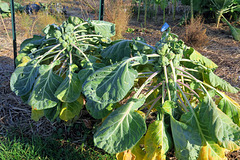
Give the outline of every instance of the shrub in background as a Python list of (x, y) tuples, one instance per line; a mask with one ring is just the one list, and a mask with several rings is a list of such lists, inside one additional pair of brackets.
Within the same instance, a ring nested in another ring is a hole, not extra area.
[(126, 30), (131, 17), (131, 0), (124, 0), (126, 1), (120, 0), (106, 0), (105, 2), (104, 19), (106, 21), (108, 21), (115, 24), (116, 34), (113, 38), (116, 39), (122, 38), (122, 33)]
[(20, 16), (17, 16), (18, 23), (17, 26), (21, 31), (21, 32), (25, 34), (23, 36), (27, 38), (29, 38), (33, 36), (35, 34), (42, 34), (42, 29), (49, 24), (59, 24), (66, 18), (61, 14), (55, 14), (54, 16), (49, 14), (47, 14), (44, 12), (38, 12), (37, 14), (31, 15), (24, 13), (20, 14)]
[(208, 36), (206, 34), (206, 29), (203, 28), (203, 20), (201, 16), (197, 17), (191, 22), (185, 26), (185, 33), (183, 35), (183, 40), (188, 44), (194, 47), (201, 47), (207, 44), (208, 42)]

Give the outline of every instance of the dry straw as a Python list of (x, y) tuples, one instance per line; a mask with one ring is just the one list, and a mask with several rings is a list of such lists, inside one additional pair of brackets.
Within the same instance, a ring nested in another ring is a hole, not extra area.
[(196, 47), (200, 47), (205, 46), (208, 42), (208, 36), (206, 34), (206, 29), (203, 28), (203, 20), (201, 16), (197, 17), (190, 22), (190, 24), (186, 25), (185, 28), (185, 32), (183, 36), (184, 41), (191, 46)]
[(105, 3), (104, 20), (107, 21), (114, 23), (116, 26), (116, 36), (113, 38), (116, 39), (123, 38), (122, 35), (126, 30), (131, 17), (131, 8), (132, 8), (131, 4), (131, 0), (124, 0), (126, 1), (120, 0), (106, 0)]

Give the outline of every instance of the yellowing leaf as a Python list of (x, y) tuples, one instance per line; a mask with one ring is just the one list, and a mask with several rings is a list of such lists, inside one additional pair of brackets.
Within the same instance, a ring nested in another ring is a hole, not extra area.
[(130, 150), (132, 150), (132, 154), (134, 154), (136, 158), (135, 160), (142, 160), (144, 158), (145, 154), (145, 153), (141, 147), (141, 144), (143, 147), (144, 143), (144, 138), (146, 137), (142, 137), (138, 143)]
[(31, 119), (35, 121), (39, 121), (40, 118), (44, 116), (44, 110), (38, 110), (32, 109), (31, 115)]
[(201, 147), (199, 154), (199, 156), (197, 160), (227, 160), (227, 157), (225, 157), (225, 153), (226, 149), (221, 148), (219, 145), (215, 144), (210, 144), (212, 145), (207, 144), (207, 145)]
[(179, 159), (188, 159), (211, 160), (222, 160), (227, 159), (225, 155), (226, 151), (231, 151), (239, 149), (238, 145), (240, 137), (240, 129), (237, 125), (233, 123), (229, 117), (224, 114), (221, 110), (216, 107), (213, 101), (209, 97), (205, 97), (201, 103), (197, 106), (200, 108), (198, 112), (187, 112), (181, 116), (180, 121), (176, 120), (171, 114), (171, 127), (174, 143), (175, 152), (175, 156)]
[(84, 105), (85, 104), (85, 100), (83, 95), (81, 94), (77, 100), (78, 101), (80, 105)]
[(214, 102), (206, 96), (203, 101), (201, 103), (199, 113), (199, 123), (201, 127), (202, 133), (204, 134), (205, 138), (208, 142), (212, 141), (219, 145), (219, 146), (229, 150), (235, 150), (239, 148), (240, 131), (240, 127), (235, 124), (231, 119), (218, 108), (216, 107)]
[(202, 64), (208, 68), (212, 69), (216, 69), (218, 66), (212, 61), (206, 57), (200, 54), (198, 51), (194, 50), (190, 56), (189, 58), (192, 60), (198, 61), (202, 63)]
[(146, 115), (145, 114), (145, 113), (139, 110), (135, 111), (140, 114), (144, 119)]
[(31, 58), (27, 56), (23, 56), (21, 60), (21, 62), (18, 66), (17, 64), (17, 67), (21, 67), (26, 65), (31, 59)]
[(66, 102), (62, 104), (62, 109), (59, 116), (60, 119), (67, 121), (72, 119), (76, 116), (78, 116), (83, 106), (84, 105), (82, 105), (77, 101), (73, 101), (75, 102), (69, 103)]
[(131, 153), (131, 150), (126, 150), (126, 151), (119, 153), (116, 154), (116, 156), (117, 160), (136, 160), (135, 157), (136, 156)]
[(167, 135), (167, 133), (165, 129), (164, 122), (162, 121), (156, 120), (158, 121), (155, 121), (151, 124), (150, 124), (144, 140), (144, 145), (146, 153), (144, 160), (165, 160), (166, 158), (166, 154), (170, 147), (170, 144), (169, 139)]

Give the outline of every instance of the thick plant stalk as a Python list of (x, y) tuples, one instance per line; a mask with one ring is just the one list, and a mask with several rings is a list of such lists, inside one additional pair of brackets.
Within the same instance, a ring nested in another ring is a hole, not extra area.
[(184, 86), (190, 90), (192, 92), (199, 98), (200, 97), (194, 90), (189, 87), (191, 86), (187, 86), (189, 85), (183, 83), (179, 81), (176, 81), (183, 86)]
[(164, 68), (164, 72), (166, 84), (167, 91), (169, 100), (171, 101), (171, 96), (169, 87), (168, 82), (167, 69), (165, 65)]
[(173, 0), (173, 19), (175, 22), (175, 18), (176, 10), (177, 0)]
[(160, 83), (157, 85), (146, 94), (148, 95), (145, 95), (146, 98), (152, 94), (156, 89), (162, 85), (162, 83)]
[(177, 91), (176, 92), (177, 84), (177, 79), (175, 69), (172, 61), (171, 59), (170, 64), (173, 74), (174, 86), (175, 89), (174, 94), (174, 101), (177, 100), (177, 95), (176, 97)]
[(193, 8), (193, 0), (190, 1), (191, 13), (191, 23), (193, 23), (194, 15), (193, 11), (194, 13)]
[(133, 97), (136, 98), (140, 95), (141, 92), (148, 83), (160, 72), (158, 71), (157, 71), (153, 73), (142, 85), (138, 90)]
[(163, 10), (163, 25), (165, 22), (165, 16), (166, 18), (165, 7)]
[(162, 104), (164, 104), (165, 94), (165, 82), (163, 80), (162, 89)]
[(137, 19), (137, 23), (139, 21), (140, 15), (141, 4), (141, 0), (139, 0), (138, 7), (138, 12)]
[(216, 19), (217, 23), (216, 21), (217, 25), (216, 23), (218, 29), (219, 25), (223, 12), (221, 11), (220, 11), (216, 13)]
[(185, 104), (182, 99), (179, 95), (180, 94), (177, 94), (178, 98), (179, 99), (181, 103), (180, 103), (182, 107), (185, 111), (186, 112), (188, 112), (188, 110), (186, 106), (185, 105)]
[(163, 95), (161, 95), (157, 97), (151, 106), (147, 113), (145, 117), (145, 121), (146, 120), (149, 114), (155, 105), (159, 100), (162, 96)]
[(145, 6), (144, 19), (144, 26), (146, 29), (146, 25), (147, 21), (146, 23), (147, 19), (147, 14), (148, 4), (148, 0), (145, 0)]
[(155, 3), (155, 20), (157, 23), (158, 16), (157, 18), (158, 10), (158, 4)]
[(191, 112), (196, 120), (196, 122), (198, 129), (202, 138), (204, 138), (203, 135), (199, 122), (197, 120), (198, 119), (195, 112), (194, 111), (189, 101), (184, 93), (179, 85), (177, 84), (178, 89), (179, 89), (183, 96), (189, 107)]
[(92, 63), (91, 62), (83, 51), (76, 46), (77, 45), (72, 44), (71, 45), (77, 49), (85, 58), (89, 63), (92, 67)]

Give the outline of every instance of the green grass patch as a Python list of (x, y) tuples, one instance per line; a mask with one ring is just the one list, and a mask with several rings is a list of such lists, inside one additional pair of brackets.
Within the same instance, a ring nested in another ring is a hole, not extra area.
[(17, 160), (21, 159), (28, 160), (56, 160), (54, 159), (63, 160), (114, 160), (116, 156), (107, 154), (93, 147), (86, 146), (83, 144), (81, 145), (77, 145), (67, 141), (54, 139), (50, 137), (46, 138), (32, 137), (31, 138), (21, 137), (16, 138), (16, 136), (13, 138), (5, 137), (1, 137), (0, 140), (0, 159), (5, 160)]

